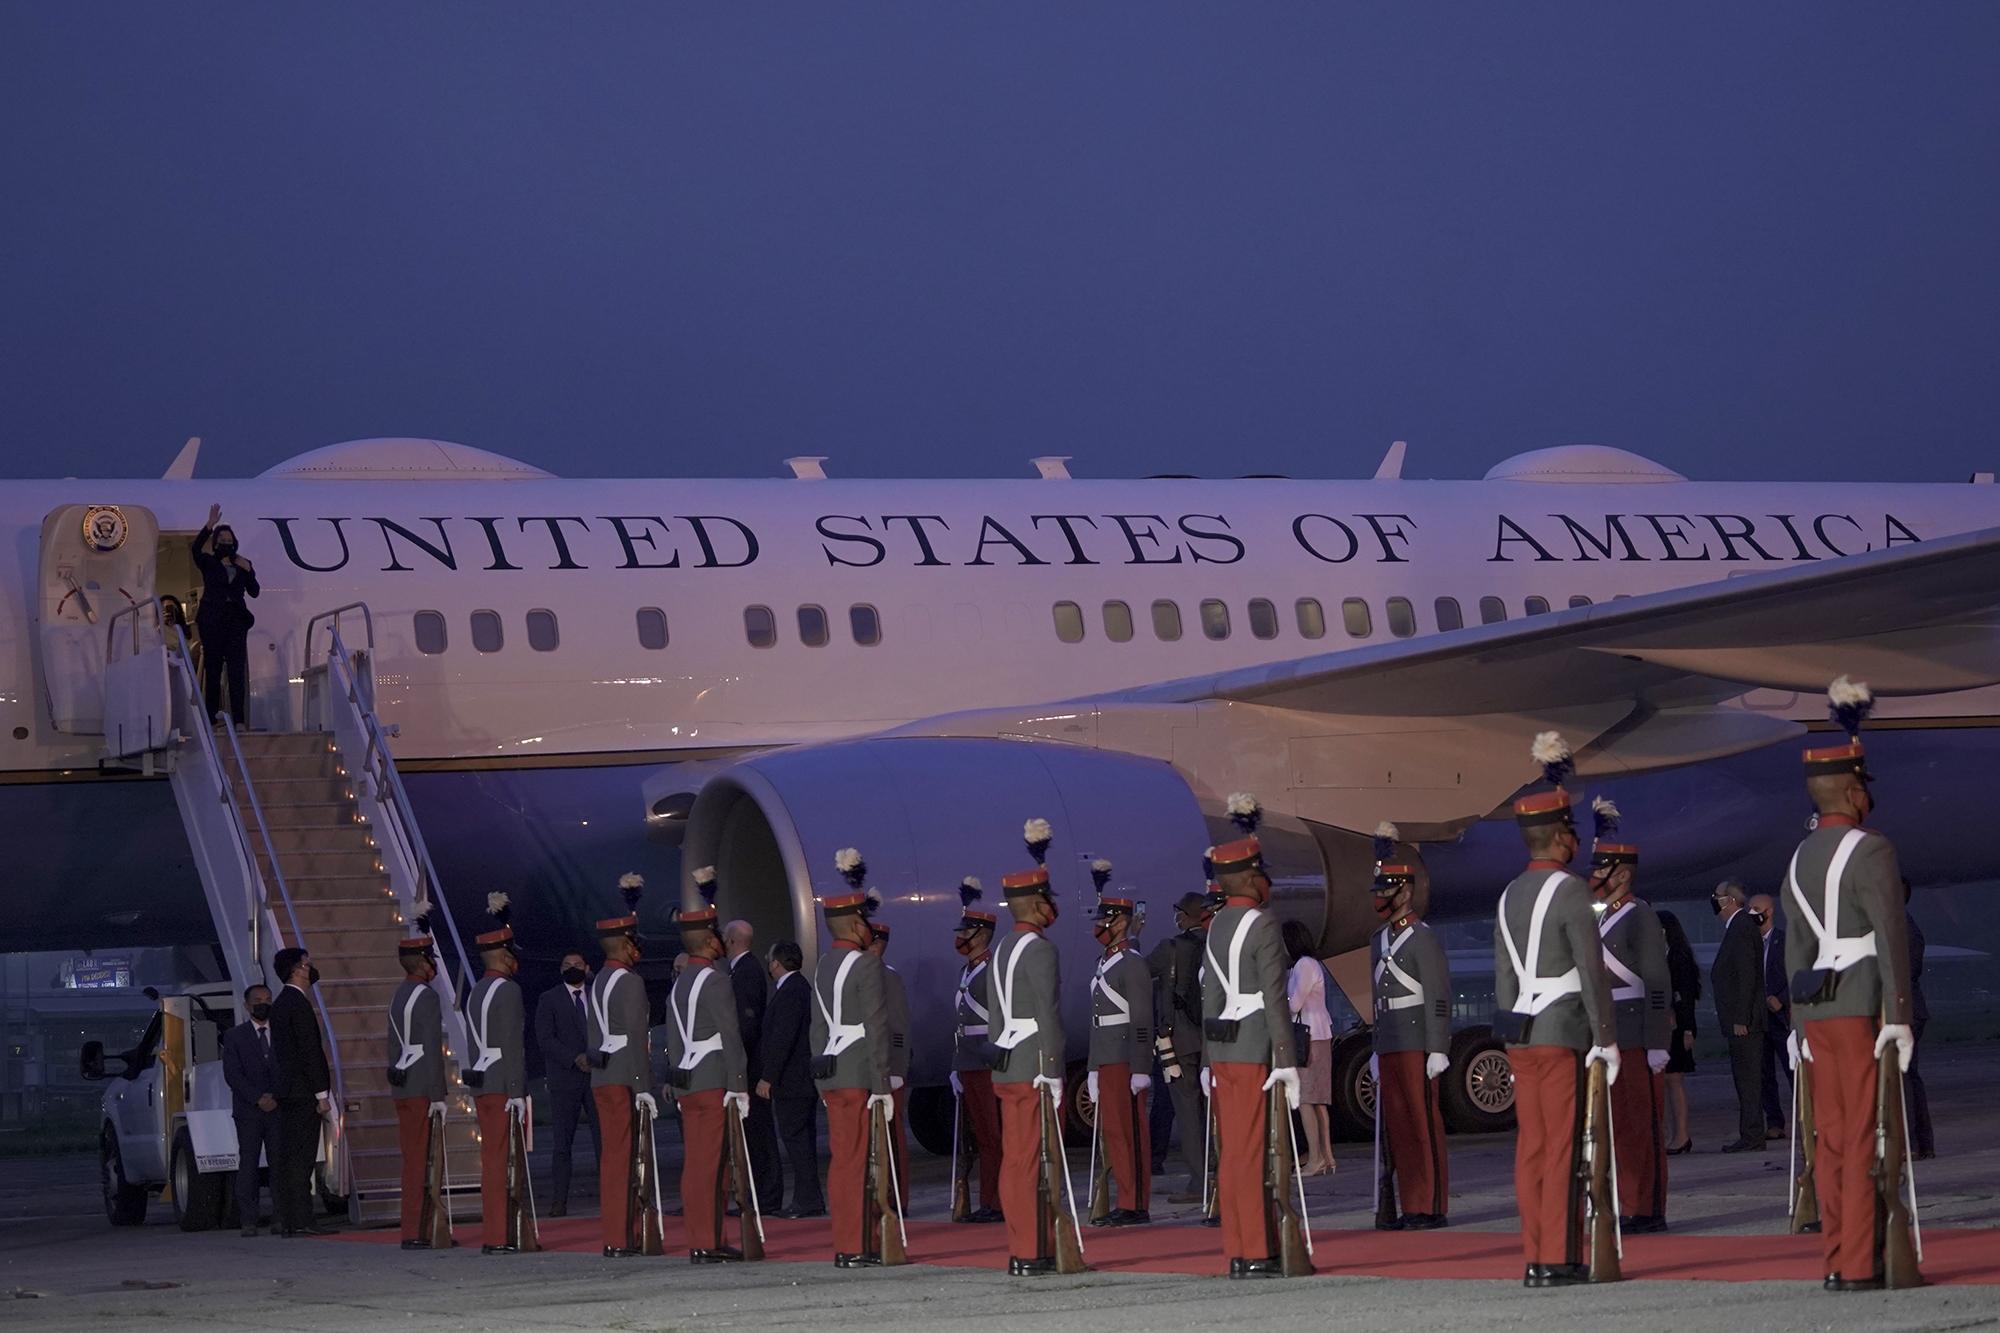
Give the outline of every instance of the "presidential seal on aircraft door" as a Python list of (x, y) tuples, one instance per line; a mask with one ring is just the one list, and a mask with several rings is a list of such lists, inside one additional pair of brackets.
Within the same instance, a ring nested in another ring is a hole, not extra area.
[(120, 549), (127, 538), (129, 530), (126, 518), (117, 506), (101, 505), (87, 508), (82, 519), (83, 536), (87, 544), (97, 553), (104, 554)]

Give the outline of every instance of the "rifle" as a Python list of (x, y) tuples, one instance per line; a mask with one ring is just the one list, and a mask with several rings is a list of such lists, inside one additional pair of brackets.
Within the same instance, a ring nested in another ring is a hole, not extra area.
[(524, 1112), (508, 1114), (509, 1130), (507, 1184), (507, 1243), (523, 1253), (541, 1250), (532, 1192), (532, 1179), (529, 1167), (526, 1128), (523, 1122)]
[(448, 1201), (446, 1123), (443, 1111), (432, 1111), (428, 1120), (424, 1193), (419, 1224), (419, 1235), (432, 1249), (447, 1249), (455, 1245)]
[(1817, 1154), (1816, 1133), (1812, 1093), (1805, 1060), (1801, 1060), (1792, 1073), (1793, 1095), (1792, 1142), (1788, 1150), (1788, 1164), (1792, 1172), (1790, 1194), (1790, 1233), (1796, 1234), (1819, 1229), (1820, 1218), (1814, 1174)]
[[(870, 1111), (867, 1194), (872, 1217), (867, 1220), (880, 1231), (864, 1230), (864, 1239), (871, 1234), (879, 1235), (878, 1255), (883, 1266), (899, 1266), (907, 1263), (906, 1238), (894, 1170), (893, 1146), (890, 1142), (886, 1110), (878, 1105)], [(893, 1230), (886, 1225), (892, 1214), (899, 1225)]]
[[(1050, 1091), (1044, 1086), (1040, 1091), (1039, 1107), (1040, 1113), (1038, 1211), (1053, 1224), (1044, 1234), (1052, 1230), (1057, 1274), (1072, 1274), (1090, 1271), (1085, 1261), (1070, 1188), (1066, 1159), (1062, 1154), (1056, 1110)], [(1057, 1171), (1061, 1172), (1061, 1187), (1057, 1186)]]
[(1371, 1057), (1375, 1076), (1374, 1148), (1376, 1181), (1376, 1209), (1374, 1225), (1376, 1229), (1391, 1230), (1400, 1228), (1400, 1213), (1394, 1174), (1393, 1146), (1385, 1127), (1385, 1099), (1378, 1055)]
[(1611, 1116), (1607, 1067), (1598, 1061), (1590, 1065), (1588, 1076), (1579, 1186), (1585, 1193), (1584, 1213), (1589, 1260), (1589, 1275), (1591, 1282), (1612, 1282), (1622, 1280), (1622, 1236), (1618, 1222), (1614, 1131)]
[[(1303, 1182), (1296, 1177), (1296, 1146), (1290, 1105), (1283, 1086), (1273, 1086), (1268, 1094), (1266, 1172), (1267, 1215), (1274, 1215), (1278, 1254), (1284, 1277), (1309, 1276), (1314, 1273), (1308, 1222), (1304, 1215)], [(1295, 1184), (1298, 1190), (1298, 1203), (1295, 1207), (1292, 1195)]]
[(1921, 1256), (1921, 1231), (1916, 1209), (1914, 1179), (1910, 1166), (1903, 1079), (1897, 1047), (1891, 1044), (1878, 1059), (1874, 1177), (1877, 1193), (1876, 1266), (1886, 1289), (1903, 1289), (1927, 1285), (1918, 1267)]
[(1205, 1125), (1204, 1166), (1204, 1219), (1206, 1225), (1220, 1225), (1219, 1212), (1219, 1191), (1217, 1179), (1219, 1146), (1216, 1141), (1216, 1117), (1213, 1097), (1204, 1098), (1207, 1110)]
[(951, 1222), (965, 1222), (971, 1214), (970, 1196), (971, 1152), (962, 1150), (962, 1141), (966, 1124), (966, 1112), (963, 1093), (955, 1094), (953, 1145), (953, 1163), (951, 1207)]
[(741, 1232), (741, 1247), (745, 1261), (754, 1262), (764, 1259), (764, 1236), (760, 1205), (750, 1171), (744, 1119), (726, 1100), (723, 1110), (725, 1123), (724, 1148), (726, 1166), (733, 1179), (735, 1199), (738, 1207)]
[(628, 1241), (634, 1239), (629, 1233), (635, 1218), (639, 1225), (638, 1245), (629, 1246), (648, 1256), (656, 1256), (664, 1253), (662, 1209), (653, 1113), (635, 1104), (633, 1157), (628, 1176)]
[(1112, 1171), (1107, 1150), (1103, 1150), (1103, 1126), (1104, 1104), (1100, 1094), (1092, 1120), (1091, 1163), (1090, 1171), (1091, 1189), (1089, 1208), (1089, 1221), (1092, 1226), (1105, 1225), (1110, 1215), (1110, 1192)]

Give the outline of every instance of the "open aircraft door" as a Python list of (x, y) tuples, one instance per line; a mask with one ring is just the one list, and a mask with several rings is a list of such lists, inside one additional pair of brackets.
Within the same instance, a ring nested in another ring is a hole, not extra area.
[[(103, 733), (104, 678), (110, 625), (120, 611), (153, 601), (159, 536), (158, 521), (150, 510), (132, 505), (76, 504), (59, 507), (44, 517), (40, 538), (38, 622), (40, 664), (51, 723), (58, 732), (88, 735)], [(133, 632), (132, 617), (124, 618), (120, 634)]]

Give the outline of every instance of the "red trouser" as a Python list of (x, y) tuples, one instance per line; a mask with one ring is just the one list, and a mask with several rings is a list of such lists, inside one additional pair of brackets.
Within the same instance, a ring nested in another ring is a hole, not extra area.
[(832, 1237), (836, 1254), (859, 1254), (880, 1252), (865, 1232), (869, 1117), (866, 1108), (868, 1091), (856, 1087), (825, 1090), (821, 1096), (827, 1110), (829, 1159), (827, 1189), (832, 1225)]
[[(685, 1228), (690, 1249), (720, 1249), (724, 1243), (722, 1233), (724, 1161), (724, 1090), (719, 1088), (704, 1091), (679, 1093), (676, 1100), (681, 1116), (684, 1153), (680, 1186)], [(741, 1163), (739, 1169), (748, 1170), (748, 1163)]]
[(401, 1155), (401, 1239), (405, 1241), (423, 1239), (420, 1233), (422, 1211), (427, 1183), (427, 1158), (429, 1139), (429, 1102), (421, 1097), (395, 1099), (399, 1147)]
[(1582, 1216), (1576, 1186), (1580, 1157), (1583, 1110), (1583, 1052), (1562, 1046), (1509, 1046), (1518, 1122), (1515, 1181), (1525, 1259), (1529, 1265), (1582, 1264)]
[(1647, 1065), (1644, 1048), (1620, 1048), (1620, 1077), (1609, 1087), (1618, 1181), (1618, 1212), (1625, 1217), (1665, 1217), (1667, 1174), (1663, 1132), (1664, 1074), (1654, 1074)]
[(1380, 1103), (1383, 1129), (1387, 1137), (1399, 1206), (1402, 1212), (1445, 1216), (1448, 1208), (1448, 1155), (1437, 1082), (1425, 1076), (1426, 1051), (1392, 1051), (1378, 1053)]
[(631, 1185), (634, 1132), (634, 1092), (625, 1085), (599, 1085), (592, 1088), (593, 1100), (597, 1109), (600, 1132), (599, 1173), (603, 1247), (616, 1249), (635, 1248), (628, 1205)]
[(1217, 1186), (1224, 1253), (1230, 1259), (1260, 1260), (1274, 1257), (1276, 1247), (1270, 1229), (1265, 1159), (1268, 1127), (1268, 1094), (1262, 1088), (1271, 1071), (1261, 1063), (1224, 1062), (1211, 1065), (1212, 1093), (1218, 1148)]
[(1001, 1171), (1003, 1160), (1000, 1112), (990, 1069), (957, 1070), (963, 1091), (961, 1096), (972, 1142), (959, 1145), (962, 1153), (976, 1150), (979, 1164), (979, 1205), (983, 1207), (1000, 1207)]
[(1131, 1072), (1129, 1063), (1115, 1063), (1099, 1067), (1098, 1125), (1101, 1131), (1101, 1145), (1116, 1185), (1118, 1206), (1145, 1212), (1150, 1209), (1151, 1152), (1150, 1128), (1147, 1110), (1148, 1093), (1130, 1094)]
[(505, 1094), (482, 1094), (475, 1097), (476, 1116), (480, 1135), (480, 1170), (482, 1217), (482, 1244), (489, 1246), (503, 1246), (509, 1243), (507, 1220), (508, 1211), (507, 1182), (509, 1142), (509, 1120)]
[(1821, 1218), (1826, 1272), (1856, 1281), (1879, 1276), (1876, 1189), (1871, 1173), (1875, 1160), (1877, 1064), (1873, 1051), (1878, 1028), (1873, 1018), (1847, 1017), (1807, 1021), (1803, 1031), (1813, 1059), (1805, 1065), (1810, 1081), (1817, 1141), (1814, 1181)]
[(892, 1091), (895, 1112), (889, 1128), (895, 1167), (895, 1175), (900, 1205), (907, 1212), (909, 1200), (910, 1178), (907, 1163), (906, 1140), (908, 1089), (906, 1080), (905, 1085)]
[[(1041, 1123), (1040, 1106), (1041, 1089), (1031, 1082), (993, 1084), (999, 1102), (1002, 1137), (1001, 1151), (1008, 1169), (999, 1184), (1010, 1258), (1051, 1258), (1053, 1215), (1043, 1219), (1038, 1204)], [(1057, 1199), (1052, 1205), (1063, 1208), (1067, 1202)]]

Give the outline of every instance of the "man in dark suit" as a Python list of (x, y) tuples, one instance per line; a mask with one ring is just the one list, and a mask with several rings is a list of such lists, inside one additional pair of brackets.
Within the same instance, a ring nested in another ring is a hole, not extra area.
[(332, 1114), (329, 1068), (314, 1003), (307, 990), (319, 980), (306, 949), (289, 948), (278, 951), (274, 966), (284, 985), (273, 1001), (270, 1018), (272, 1048), (275, 1067), (274, 1094), (277, 1105), (277, 1153), (273, 1162), (272, 1187), (276, 1224), (284, 1236), (332, 1234), (314, 1221), (312, 1176), (321, 1135), (321, 1121)]
[(798, 944), (784, 940), (771, 947), (768, 966), (775, 984), (764, 1017), (758, 1058), (763, 1077), (754, 1084), (753, 1106), (760, 1102), (769, 1107), (793, 1177), (792, 1206), (779, 1214), (791, 1218), (824, 1216), (826, 1211), (817, 1158), (817, 1088), (811, 1076), (810, 1019), (812, 1005), (811, 982), (800, 974), (804, 955)]
[(1730, 880), (1716, 885), (1711, 904), (1724, 923), (1724, 933), (1710, 971), (1717, 1017), (1728, 1044), (1731, 1072), (1738, 1104), (1739, 1130), (1736, 1140), (1723, 1146), (1723, 1152), (1764, 1151), (1766, 1143), (1762, 1087), (1763, 1037), (1767, 1015), (1764, 993), (1762, 945), (1755, 918), (1746, 910), (1747, 896), (1742, 885)]
[(590, 1084), (590, 1064), (586, 1052), (587, 1032), (586, 989), (591, 971), (583, 954), (572, 950), (561, 958), (561, 984), (544, 992), (538, 999), (534, 1023), (536, 1043), (542, 1056), (553, 1121), (551, 1217), (566, 1217), (573, 1172), (573, 1147), (580, 1118), (588, 1120), (593, 1146), (593, 1161), (602, 1157), (600, 1130)]
[[(269, 987), (259, 984), (246, 988), (244, 999), (250, 1018), (226, 1032), (223, 1045), (224, 1078), (232, 1093), (232, 1113), (237, 1132), (239, 1163), (236, 1174), (236, 1191), (242, 1236), (258, 1235), (260, 1187), (259, 1170), (260, 1154), (267, 1156), (271, 1167), (278, 1165), (277, 1138), (278, 1102), (275, 1094), (277, 1070), (271, 1040), (272, 997)], [(272, 1173), (274, 1206), (276, 1201), (276, 1170)]]
[[(748, 1078), (752, 1087), (764, 1077), (761, 1053), (762, 1028), (765, 1021), (769, 985), (765, 963), (754, 954), (754, 931), (747, 921), (733, 920), (724, 927), (723, 936), (729, 974), (734, 987), (739, 1031), (748, 1057)], [(772, 1104), (766, 1099), (753, 1097), (745, 1128), (750, 1167), (761, 1208), (780, 1212), (782, 1181)]]
[(1785, 974), (1785, 929), (1778, 924), (1779, 916), (1773, 897), (1761, 894), (1749, 899), (1748, 912), (1758, 923), (1762, 955), (1766, 1018), (1761, 1066), (1762, 1100), (1766, 1139), (1784, 1139), (1788, 1132), (1790, 1116), (1786, 1100), (1790, 1075), (1787, 1047), (1791, 1029), (1788, 979)]

